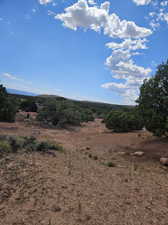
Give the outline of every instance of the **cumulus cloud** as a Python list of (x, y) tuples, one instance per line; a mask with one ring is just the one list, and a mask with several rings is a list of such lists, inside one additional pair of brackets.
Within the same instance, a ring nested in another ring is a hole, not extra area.
[(166, 0), (167, 1), (163, 1), (159, 4), (164, 7), (168, 6), (168, 1)]
[(126, 103), (130, 103), (134, 102), (138, 95), (139, 91), (139, 87), (143, 82), (144, 79), (149, 77), (151, 70), (150, 68), (145, 68), (141, 66), (136, 65), (132, 58), (135, 55), (139, 54), (138, 50), (147, 49), (146, 42), (148, 41), (145, 39), (139, 39), (135, 40), (127, 39), (120, 43), (112, 42), (105, 44), (108, 48), (112, 49), (112, 53), (106, 60), (105, 64), (110, 70), (112, 74), (113, 79), (118, 79), (122, 80), (122, 83), (113, 82), (107, 83), (102, 85), (102, 87), (118, 93), (123, 96), (124, 96)]
[(111, 55), (107, 58), (105, 63), (112, 73), (112, 77), (115, 79), (119, 79), (124, 81), (122, 83), (114, 82), (107, 83), (102, 85), (102, 87), (119, 93), (120, 95), (124, 96), (127, 103), (129, 103), (133, 101), (137, 98), (139, 91), (139, 87), (143, 82), (144, 79), (149, 77), (151, 70), (150, 68), (145, 68), (141, 66), (136, 65), (132, 58), (133, 54), (134, 55), (138, 53), (134, 50), (141, 49), (146, 49), (145, 40), (126, 40), (121, 43), (114, 43), (114, 42), (106, 44), (106, 46), (113, 49), (113, 51)]
[(159, 4), (158, 3), (156, 8), (154, 4), (152, 5), (154, 6), (153, 11), (152, 10), (149, 14), (148, 20), (150, 17), (150, 21), (149, 24), (154, 31), (159, 27), (160, 27), (161, 24), (165, 22), (168, 23), (168, 0), (161, 0)]
[(91, 5), (96, 5), (96, 2), (93, 0), (88, 0), (88, 3)]
[(112, 74), (113, 79), (119, 79), (123, 81), (119, 82), (114, 82), (103, 84), (102, 87), (116, 92), (125, 97), (127, 102), (134, 101), (137, 97), (139, 87), (142, 83), (144, 79), (148, 77), (152, 69), (136, 65), (132, 57), (139, 54), (138, 50), (147, 49), (146, 45), (147, 41), (146, 37), (152, 34), (151, 30), (137, 25), (132, 21), (123, 20), (119, 18), (119, 16), (114, 13), (110, 14), (110, 3), (107, 1), (103, 3), (99, 6), (95, 5), (90, 5), (87, 0), (77, 0), (79, 1), (64, 10), (65, 12), (56, 15), (55, 18), (61, 20), (64, 26), (71, 29), (76, 31), (78, 28), (82, 28), (85, 30), (89, 29), (93, 30), (97, 32), (102, 32), (109, 37), (114, 38), (123, 39), (123, 41), (119, 43), (115, 42), (110, 42), (105, 45), (112, 50), (112, 54), (106, 59), (105, 65), (108, 67)]
[(76, 30), (80, 27), (86, 29), (91, 29), (97, 32), (103, 31), (105, 35), (108, 35), (109, 37), (116, 38), (142, 38), (147, 36), (151, 34), (151, 30), (143, 27), (137, 26), (133, 21), (121, 20), (118, 15), (114, 13), (110, 14), (109, 11), (110, 3), (107, 1), (101, 4), (100, 7), (96, 6), (89, 6), (87, 0), (79, 0), (78, 2), (67, 8), (66, 8), (64, 13), (58, 14), (54, 17), (62, 21), (64, 26), (74, 30)]
[(132, 1), (138, 5), (147, 5), (153, 1), (151, 0), (134, 0)]
[(163, 21), (167, 23), (168, 23), (168, 12), (166, 12), (162, 9), (160, 9), (159, 13), (157, 15), (156, 21), (160, 21), (158, 20)]
[(41, 5), (44, 5), (52, 2), (54, 0), (38, 0)]
[(120, 43), (112, 42), (106, 44), (107, 47), (113, 49), (127, 49), (132, 50), (143, 49), (147, 49), (146, 42), (148, 41), (145, 39), (139, 39), (133, 40), (129, 39), (125, 39), (124, 41)]

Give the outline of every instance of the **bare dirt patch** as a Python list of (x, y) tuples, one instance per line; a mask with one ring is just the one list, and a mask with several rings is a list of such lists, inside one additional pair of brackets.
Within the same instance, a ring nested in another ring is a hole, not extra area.
[[(13, 124), (0, 123), (0, 134), (5, 134), (29, 136), (32, 135), (41, 140), (51, 140), (64, 145), (65, 152), (56, 152), (55, 158), (51, 155), (37, 153), (25, 154), (12, 154), (0, 159), (0, 225), (81, 225), (79, 224), (91, 225), (167, 225), (168, 209), (168, 170), (160, 166), (159, 159), (160, 156), (167, 156), (168, 145), (167, 140), (163, 141), (153, 137), (147, 131), (118, 134), (110, 133), (98, 119), (94, 122), (90, 122), (75, 130), (64, 130), (46, 129), (31, 125), (26, 125), (18, 122)], [(135, 151), (144, 151), (143, 157), (135, 157), (130, 154)], [(112, 167), (107, 166), (109, 162), (113, 163)]]

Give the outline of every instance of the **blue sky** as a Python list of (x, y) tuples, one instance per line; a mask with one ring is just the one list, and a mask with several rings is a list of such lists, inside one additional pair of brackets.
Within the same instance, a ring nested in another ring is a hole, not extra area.
[(168, 1), (146, 0), (118, 0), (106, 1), (80, 0), (76, 1), (72, 0), (28, 0), (0, 0), (0, 29), (1, 33), (0, 40), (1, 45), (0, 58), (0, 82), (7, 87), (42, 94), (55, 94), (76, 99), (98, 101), (121, 104), (133, 104), (138, 95), (139, 87), (145, 78), (148, 78), (154, 74), (157, 65), (168, 58), (167, 53), (168, 19)]

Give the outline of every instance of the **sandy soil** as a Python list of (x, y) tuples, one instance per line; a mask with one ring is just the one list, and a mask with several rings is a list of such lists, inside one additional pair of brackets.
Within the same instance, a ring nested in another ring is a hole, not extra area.
[[(145, 131), (119, 134), (110, 133), (104, 126), (99, 119), (74, 130), (63, 130), (47, 129), (18, 122), (13, 124), (0, 123), (0, 134), (23, 135), (33, 135), (42, 140), (51, 140), (61, 144), (65, 147), (65, 152), (57, 152), (55, 157), (52, 155), (36, 153), (30, 154), (12, 154), (0, 159), (0, 225), (78, 225), (82, 224), (87, 225), (168, 225), (168, 170), (160, 165), (159, 160), (160, 156), (168, 156), (168, 144), (167, 140), (161, 140), (153, 137)], [(146, 153), (141, 157), (135, 157), (130, 154), (135, 151), (143, 151)], [(111, 161), (115, 167), (109, 167), (105, 164)]]

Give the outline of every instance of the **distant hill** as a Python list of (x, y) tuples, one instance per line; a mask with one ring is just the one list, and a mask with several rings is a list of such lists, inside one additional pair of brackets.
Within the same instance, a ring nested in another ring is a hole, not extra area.
[(27, 96), (37, 96), (37, 94), (29, 92), (19, 90), (7, 88), (7, 92), (10, 94), (24, 95)]
[(33, 100), (37, 103), (41, 105), (45, 105), (47, 103), (52, 101), (53, 103), (54, 104), (55, 104), (60, 101), (67, 101), (70, 103), (74, 104), (79, 107), (85, 109), (89, 109), (99, 117), (104, 117), (103, 115), (107, 114), (108, 113), (112, 110), (122, 110), (127, 111), (131, 110), (134, 106), (124, 105), (112, 104), (100, 102), (88, 101), (82, 101), (70, 99), (63, 97), (55, 95), (45, 95), (47, 94), (42, 95), (38, 95), (34, 93), (17, 90), (11, 89), (7, 89), (8, 93), (14, 96), (19, 99), (29, 99)]

